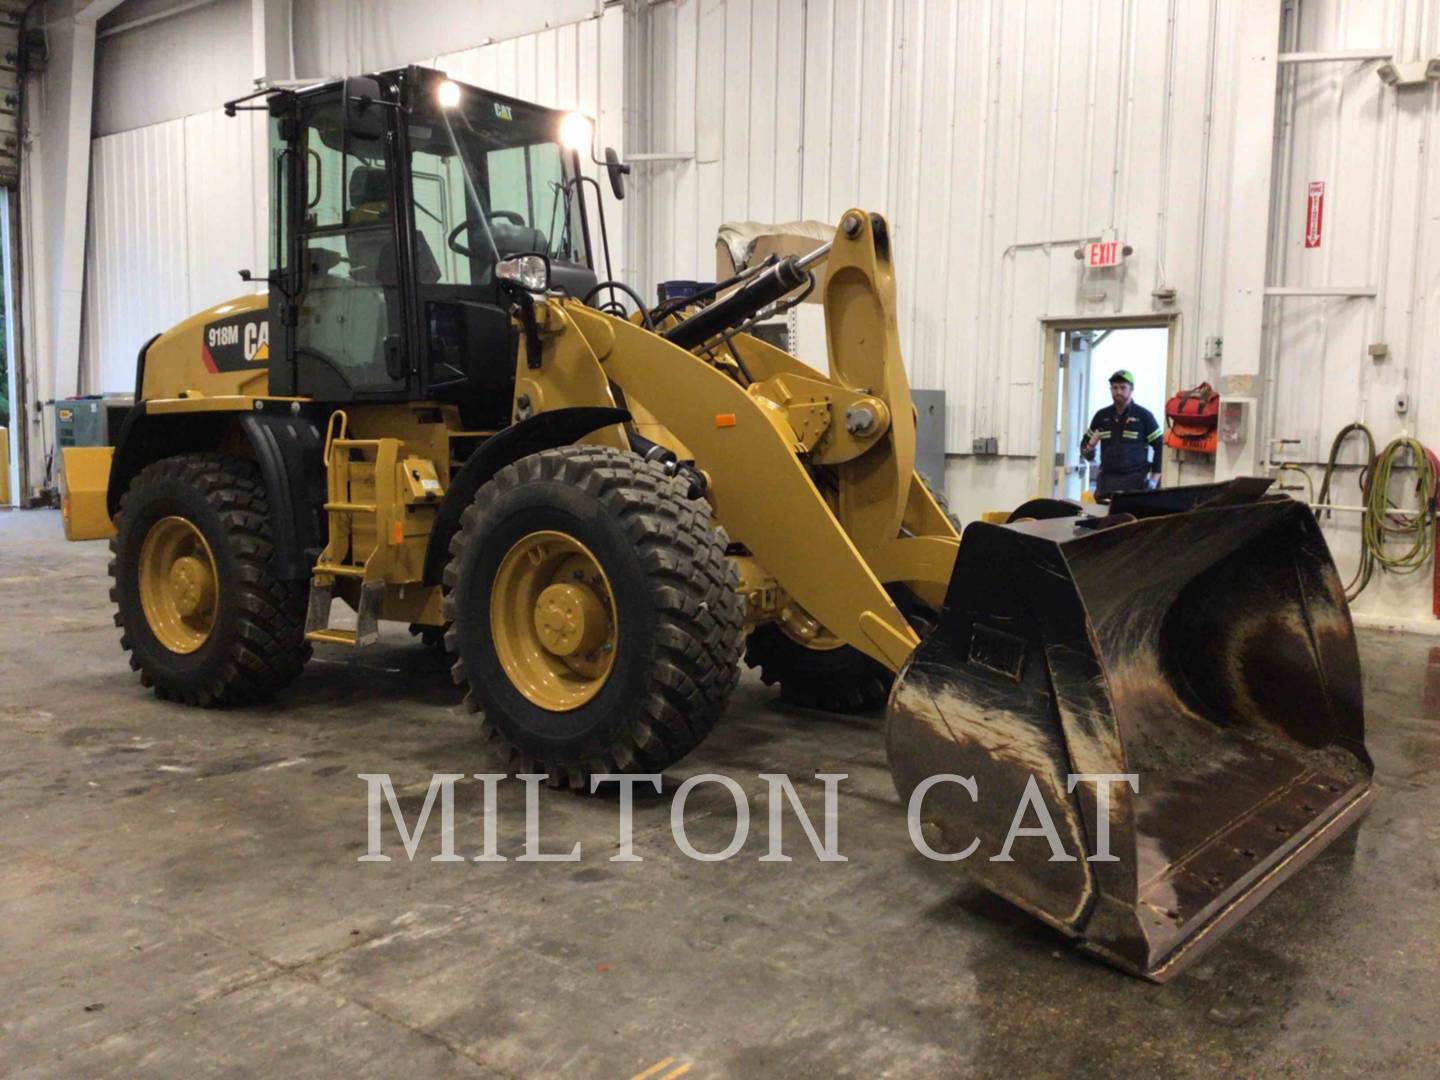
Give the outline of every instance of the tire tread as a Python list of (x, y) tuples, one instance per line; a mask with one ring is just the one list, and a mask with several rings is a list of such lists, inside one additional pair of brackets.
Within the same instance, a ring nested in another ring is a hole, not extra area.
[[(214, 452), (199, 452), (168, 457), (143, 468), (122, 497), (116, 520), (116, 534), (110, 541), (110, 598), (117, 606), (114, 623), (122, 629), (121, 648), (128, 652), (130, 666), (159, 698), (204, 707), (220, 707), (263, 700), (298, 676), (312, 652), (304, 637), (306, 595), (302, 584), (279, 581), (271, 568), (274, 545), (267, 494), (257, 466), (249, 460)], [(169, 479), (190, 488), (207, 500), (218, 514), (239, 570), (238, 580), (221, 586), (237, 591), (238, 622), (235, 637), (209, 675), (199, 680), (180, 680), (151, 662), (138, 649), (120, 603), (120, 565), (126, 518), (151, 484)]]
[[(595, 760), (535, 760), (510, 745), (511, 765), (540, 766), (554, 786), (585, 787), (592, 772), (660, 772), (692, 751), (717, 723), (738, 681), (743, 638), (743, 607), (735, 568), (725, 554), (728, 540), (722, 528), (712, 523), (708, 502), (688, 499), (684, 483), (666, 474), (660, 465), (615, 449), (576, 445), (535, 453), (505, 468), (480, 490), (450, 544), (451, 559), (445, 570), (445, 618), (453, 625), (458, 614), (455, 588), (463, 556), (471, 545), (478, 544), (485, 510), (509, 490), (526, 483), (553, 481), (581, 488), (611, 513), (639, 554), (657, 621), (648, 691), (621, 728), (610, 750)], [(446, 646), (455, 658), (452, 673), (457, 684), (466, 687), (466, 709), (481, 714), (481, 726), (489, 738), (506, 741), (494, 723), (482, 715), (480, 689), (470, 680), (464, 659), (458, 655), (458, 633), (446, 634)]]

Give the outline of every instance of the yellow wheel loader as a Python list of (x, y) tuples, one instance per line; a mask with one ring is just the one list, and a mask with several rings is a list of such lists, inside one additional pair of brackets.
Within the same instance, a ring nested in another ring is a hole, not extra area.
[[(411, 68), (231, 101), (270, 113), (273, 229), (267, 293), (216, 306), (151, 339), (138, 354), (135, 402), (111, 455), (105, 513), (114, 522), (112, 596), (130, 663), (161, 698), (209, 707), (270, 696), (299, 674), (316, 641), (363, 648), (390, 619), (446, 644), (467, 705), (522, 769), (580, 789), (594, 773), (663, 770), (693, 749), (724, 713), (746, 645), (768, 680), (861, 707), (889, 690), (888, 749), (894, 778), (938, 852), (976, 851), (964, 864), (985, 884), (1125, 969), (1162, 979), (1336, 835), (1363, 807), (1369, 789), (1356, 650), (1347, 608), (1325, 545), (1305, 509), (1249, 481), (1122, 496), (1103, 509), (1040, 499), (1002, 525), (975, 523), (961, 536), (914, 471), (915, 420), (898, 346), (891, 240), (882, 216), (852, 209), (815, 253), (754, 266), (687, 303), (650, 307), (607, 272), (608, 251), (591, 248), (591, 219), (605, 232), (597, 182), (580, 172), (590, 137), (585, 121)], [(759, 318), (812, 289), (823, 259), (828, 376), (745, 332)], [(336, 598), (355, 611), (354, 629), (329, 624)], [(607, 150), (608, 181), (623, 196), (624, 166)]]

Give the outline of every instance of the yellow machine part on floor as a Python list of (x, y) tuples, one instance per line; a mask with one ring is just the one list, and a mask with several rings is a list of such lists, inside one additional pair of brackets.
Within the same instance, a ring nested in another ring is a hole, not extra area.
[(71, 541), (105, 539), (115, 535), (115, 529), (107, 510), (107, 488), (113, 447), (65, 447), (61, 449), (62, 459), (61, 479), (62, 513), (66, 538)]

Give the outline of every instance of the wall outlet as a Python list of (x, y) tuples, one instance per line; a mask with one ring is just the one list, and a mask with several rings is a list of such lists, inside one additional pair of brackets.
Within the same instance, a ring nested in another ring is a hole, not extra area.
[(1395, 410), (1397, 414), (1404, 415), (1408, 410), (1409, 401), (1407, 394), (1402, 393), (1397, 395), (1395, 401)]
[(972, 441), (972, 452), (977, 455), (993, 455), (998, 454), (998, 441), (997, 437), (991, 436), (986, 437), (975, 437)]

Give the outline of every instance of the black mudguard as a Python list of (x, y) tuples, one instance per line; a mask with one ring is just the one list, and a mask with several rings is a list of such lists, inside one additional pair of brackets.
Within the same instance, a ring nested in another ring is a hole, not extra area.
[(274, 569), (282, 580), (305, 580), (325, 542), (323, 434), (309, 406), (293, 412), (289, 403), (262, 403), (262, 408), (247, 412), (148, 413), (142, 401), (129, 411), (116, 441), (107, 490), (107, 510), (112, 518), (118, 513), (120, 501), (136, 474), (154, 461), (181, 453), (219, 448), (231, 420), (245, 436), (265, 482), (271, 513), (275, 544)]

